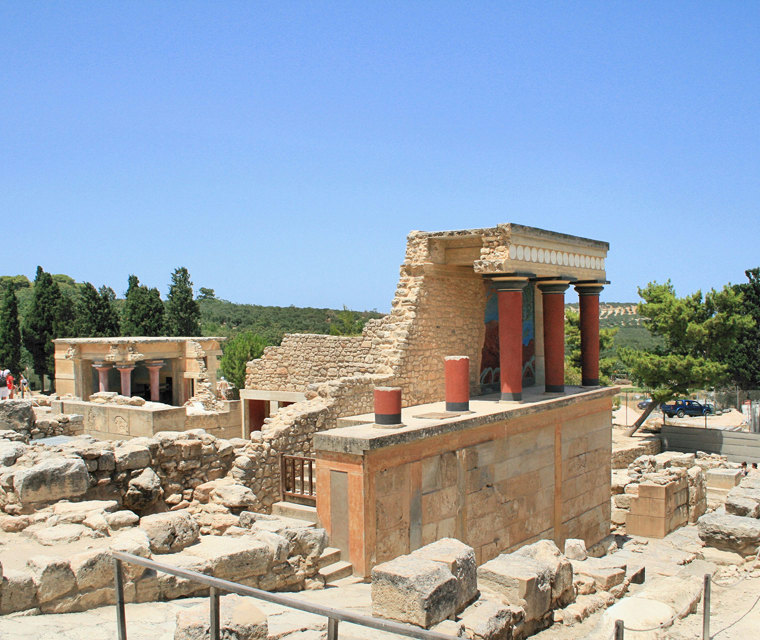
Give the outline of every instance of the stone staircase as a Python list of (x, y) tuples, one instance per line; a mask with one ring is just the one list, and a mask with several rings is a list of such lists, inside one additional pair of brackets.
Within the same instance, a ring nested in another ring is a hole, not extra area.
[[(326, 547), (320, 557), (318, 563), (319, 569), (318, 573), (324, 580), (326, 584), (342, 585), (363, 581), (353, 576), (353, 568), (351, 563), (341, 559), (341, 549)], [(272, 515), (305, 521), (315, 526), (319, 526), (316, 507), (302, 504), (280, 501), (272, 505)]]

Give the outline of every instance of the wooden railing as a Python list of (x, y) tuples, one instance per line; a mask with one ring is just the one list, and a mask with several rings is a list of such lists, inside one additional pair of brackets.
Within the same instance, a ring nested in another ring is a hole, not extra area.
[(286, 501), (290, 498), (297, 501), (316, 502), (316, 481), (314, 463), (316, 459), (307, 457), (281, 454), (280, 481), (282, 499)]

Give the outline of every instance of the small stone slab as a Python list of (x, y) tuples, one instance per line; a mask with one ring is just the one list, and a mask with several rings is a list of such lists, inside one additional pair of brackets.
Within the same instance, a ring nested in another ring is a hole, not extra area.
[(698, 521), (698, 528), (699, 536), (706, 544), (723, 550), (735, 552), (745, 556), (755, 554), (760, 543), (760, 520), (752, 518), (717, 512), (711, 512), (700, 517)]
[(472, 411), (466, 411), (456, 412), (458, 411), (447, 412), (430, 412), (413, 416), (413, 418), (425, 419), (440, 420), (456, 417), (473, 413)]
[(410, 555), (405, 555), (375, 566), (372, 571), (372, 583), (371, 587), (373, 615), (413, 624), (427, 628), (456, 614), (457, 582), (451, 572), (440, 563)]
[(612, 588), (623, 583), (626, 576), (626, 572), (625, 565), (621, 567), (610, 566), (609, 564), (594, 558), (589, 558), (584, 561), (572, 561), (573, 571), (578, 574), (586, 576), (594, 580), (595, 585), (599, 590), (608, 591)]
[[(268, 628), (266, 615), (254, 604), (254, 600), (236, 595), (230, 595), (220, 598), (220, 637), (231, 640), (266, 640), (268, 636)], [(178, 613), (174, 640), (201, 640), (209, 637), (210, 633), (209, 603), (204, 603)]]

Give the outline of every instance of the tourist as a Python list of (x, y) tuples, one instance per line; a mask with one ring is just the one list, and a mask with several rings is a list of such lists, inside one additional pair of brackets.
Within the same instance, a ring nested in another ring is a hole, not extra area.
[(743, 461), (740, 466), (742, 473), (743, 476), (747, 476), (748, 474), (747, 462), (745, 461)]
[(25, 377), (23, 373), (20, 375), (19, 388), (21, 394), (22, 400), (26, 394), (30, 393), (29, 388), (28, 381)]
[(9, 391), (7, 381), (7, 377), (10, 373), (9, 369), (3, 370), (0, 367), (0, 400), (6, 400), (9, 395)]
[(226, 380), (224, 376), (222, 376), (219, 381), (217, 385), (217, 390), (219, 398), (226, 401), (229, 388), (229, 384)]
[(14, 399), (14, 378), (9, 370), (7, 371), (6, 382), (8, 390), (8, 399)]
[(758, 463), (754, 462), (753, 462), (751, 466), (752, 473), (758, 471)]

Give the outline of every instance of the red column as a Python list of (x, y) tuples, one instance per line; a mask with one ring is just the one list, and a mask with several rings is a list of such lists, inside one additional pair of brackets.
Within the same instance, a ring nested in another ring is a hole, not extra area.
[(528, 277), (506, 277), (493, 277), (492, 283), (497, 292), (497, 301), (499, 321), (499, 354), (501, 401), (521, 401), (522, 394), (522, 292), (528, 281)]
[(374, 402), (375, 424), (381, 426), (401, 426), (401, 387), (376, 387), (374, 390)]
[(599, 338), (599, 296), (604, 286), (598, 283), (578, 283), (575, 288), (579, 295), (582, 369), (582, 386), (599, 386), (599, 353), (600, 349)]
[(542, 293), (545, 370), (545, 392), (564, 392), (564, 292), (568, 286), (567, 282), (549, 281), (538, 285)]
[(102, 363), (95, 363), (91, 366), (97, 370), (99, 378), (99, 392), (108, 392), (108, 372), (112, 367), (112, 365), (105, 365)]
[(448, 356), (444, 358), (445, 374), (445, 393), (446, 411), (460, 412), (469, 411), (469, 399), (470, 395), (469, 382), (469, 357), (465, 356)]
[(134, 369), (134, 365), (116, 365), (121, 377), (121, 395), (131, 397), (131, 373)]
[(149, 371), (150, 381), (150, 400), (154, 402), (159, 402), (159, 373), (164, 364), (164, 360), (159, 360), (155, 361), (149, 361), (145, 363)]

